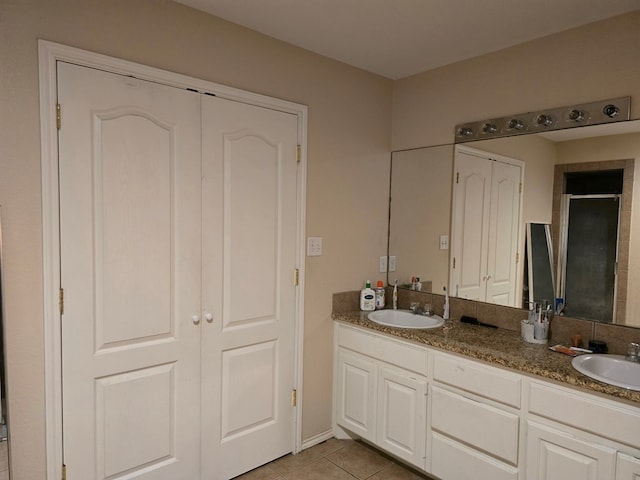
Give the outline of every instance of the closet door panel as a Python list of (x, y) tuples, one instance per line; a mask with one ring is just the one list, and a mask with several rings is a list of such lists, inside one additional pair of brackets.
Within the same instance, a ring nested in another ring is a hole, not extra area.
[(486, 301), (499, 305), (514, 306), (517, 282), (517, 262), (516, 256), (519, 246), (520, 192), (521, 167), (509, 164), (493, 161), (492, 189), (490, 223), (488, 246), (487, 291)]
[(294, 409), (290, 402), (294, 380), (294, 348), (296, 288), (293, 281), (296, 266), (297, 198), (297, 116), (215, 97), (203, 97), (203, 295), (206, 321), (203, 325), (203, 412), (202, 453), (204, 478), (224, 480), (233, 477), (292, 451), (294, 442)]
[(171, 274), (172, 242), (171, 185), (174, 179), (174, 159), (171, 153), (171, 132), (167, 126), (156, 124), (155, 119), (139, 115), (98, 115), (95, 119), (94, 129), (102, 151), (94, 160), (94, 223), (96, 247), (97, 288), (98, 347), (132, 339), (144, 339), (152, 336), (173, 334), (174, 326), (171, 311)]
[(452, 257), (451, 282), (451, 291), (453, 295), (468, 299), (485, 301), (486, 288), (487, 243), (488, 237), (490, 213), (491, 179), (491, 162), (467, 153), (458, 151), (455, 158), (455, 173), (452, 239)]
[(239, 326), (243, 324), (273, 321), (276, 315), (276, 303), (278, 272), (278, 221), (281, 216), (279, 201), (279, 163), (281, 155), (277, 144), (267, 137), (241, 131), (226, 135), (224, 139), (225, 225), (227, 233), (224, 240), (225, 260), (224, 281), (228, 288), (229, 300), (226, 314), (223, 318), (225, 328)]
[(200, 405), (200, 327), (191, 319), (200, 309), (200, 103), (195, 93), (61, 62), (58, 67), (59, 99), (65, 120), (59, 132), (61, 281), (65, 296), (62, 335), (64, 460), (69, 480), (117, 478), (165, 480), (199, 477)]

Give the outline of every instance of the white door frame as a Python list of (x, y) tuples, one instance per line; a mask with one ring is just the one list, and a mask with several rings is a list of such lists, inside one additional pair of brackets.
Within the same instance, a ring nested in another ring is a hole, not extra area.
[[(304, 289), (306, 193), (306, 178), (307, 110), (306, 106), (245, 91), (171, 72), (43, 40), (38, 40), (41, 143), (43, 256), (45, 389), (46, 463), (47, 480), (60, 479), (63, 455), (61, 332), (61, 319), (59, 303), (60, 281), (60, 256), (58, 184), (57, 89), (56, 62), (63, 61), (181, 88), (188, 88), (204, 93), (212, 93), (220, 97), (294, 114), (298, 117), (298, 139), (301, 149), (297, 194), (298, 209), (297, 220), (296, 262), (300, 271), (296, 302), (295, 337), (295, 378), (297, 398), (302, 399), (302, 361), (304, 314)], [(291, 449), (297, 453), (302, 447), (301, 429), (302, 407), (299, 401), (294, 421), (294, 444)]]

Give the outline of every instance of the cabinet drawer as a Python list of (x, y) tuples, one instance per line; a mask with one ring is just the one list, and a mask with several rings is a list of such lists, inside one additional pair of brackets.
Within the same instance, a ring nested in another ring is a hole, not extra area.
[(492, 458), (482, 454), (441, 435), (434, 433), (432, 437), (432, 462), (431, 473), (444, 480), (477, 479), (506, 480), (517, 480), (519, 471)]
[(432, 429), (438, 431), (514, 465), (518, 463), (519, 420), (518, 416), (433, 386), (431, 395), (432, 407)]
[(534, 414), (551, 419), (570, 426), (638, 448), (640, 441), (640, 407), (635, 407), (608, 401), (594, 396), (531, 381), (529, 393), (529, 411)]
[(434, 359), (434, 380), (462, 389), (513, 407), (519, 408), (521, 404), (521, 394), (522, 376), (483, 364), (475, 364), (466, 360), (444, 354), (437, 354)]
[(427, 349), (410, 343), (388, 338), (374, 332), (366, 331), (361, 330), (339, 324), (336, 324), (337, 328), (336, 332), (338, 345), (355, 351), (396, 366), (427, 376)]

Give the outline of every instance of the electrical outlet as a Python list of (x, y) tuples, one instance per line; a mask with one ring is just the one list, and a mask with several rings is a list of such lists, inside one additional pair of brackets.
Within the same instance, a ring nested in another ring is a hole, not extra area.
[(387, 256), (380, 256), (379, 263), (379, 272), (382, 273), (386, 273), (387, 271)]
[(307, 256), (322, 256), (322, 237), (308, 237), (307, 242)]
[(393, 272), (396, 271), (396, 256), (389, 256), (388, 261), (388, 270), (389, 272)]

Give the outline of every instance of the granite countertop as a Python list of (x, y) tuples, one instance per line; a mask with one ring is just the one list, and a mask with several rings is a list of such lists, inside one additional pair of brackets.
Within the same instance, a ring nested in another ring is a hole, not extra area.
[(572, 357), (549, 350), (548, 345), (532, 344), (525, 342), (517, 332), (504, 329), (496, 329), (462, 323), (457, 320), (449, 320), (443, 327), (427, 330), (414, 330), (383, 326), (367, 319), (367, 312), (333, 313), (332, 318), (337, 321), (362, 327), (446, 351), (459, 354), (524, 373), (538, 376), (575, 387), (640, 404), (640, 392), (612, 386), (595, 380), (576, 371), (571, 364)]

